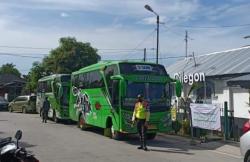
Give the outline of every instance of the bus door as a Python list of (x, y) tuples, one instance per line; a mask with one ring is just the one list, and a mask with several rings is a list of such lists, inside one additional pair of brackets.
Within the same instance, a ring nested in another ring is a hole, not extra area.
[(69, 111), (69, 86), (67, 85), (62, 85), (64, 86), (60, 86), (60, 93), (63, 93), (59, 96), (61, 96), (60, 98), (60, 102), (61, 108), (63, 112), (63, 116), (68, 116), (69, 114), (68, 109)]
[[(112, 109), (114, 109), (110, 111), (112, 112), (116, 112), (119, 116), (121, 115), (120, 112), (120, 101), (119, 103), (120, 97), (120, 93), (119, 95), (120, 89), (120, 80), (112, 80), (112, 88), (110, 90), (111, 93), (110, 93)], [(113, 124), (117, 123), (116, 124), (118, 125), (116, 125), (118, 130), (120, 129), (119, 118), (115, 118), (114, 114), (113, 117), (113, 121), (114, 119)]]

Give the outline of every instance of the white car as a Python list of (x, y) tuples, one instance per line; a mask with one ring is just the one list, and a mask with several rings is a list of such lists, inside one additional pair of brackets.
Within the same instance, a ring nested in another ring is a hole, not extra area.
[(240, 139), (240, 150), (243, 157), (244, 155), (244, 162), (250, 162), (250, 121), (248, 121), (244, 124), (243, 129), (243, 134)]

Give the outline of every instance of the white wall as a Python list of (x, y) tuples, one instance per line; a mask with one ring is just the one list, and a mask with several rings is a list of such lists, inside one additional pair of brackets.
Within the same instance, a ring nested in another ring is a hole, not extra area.
[(248, 106), (249, 100), (249, 94), (248, 89), (244, 89), (239, 87), (240, 88), (232, 88), (233, 105), (234, 111), (234, 117), (242, 118), (246, 118), (249, 119), (250, 115), (248, 111), (249, 109), (250, 111), (250, 107)]
[[(224, 80), (213, 80), (215, 87), (215, 94), (213, 98), (212, 96), (212, 103), (215, 104), (220, 104), (221, 108), (224, 108), (224, 102), (228, 102), (228, 107), (230, 111), (229, 97), (230, 99), (229, 94), (229, 89), (226, 84), (226, 81)], [(223, 115), (223, 112), (222, 113)]]
[[(228, 110), (233, 110), (234, 112), (234, 117), (241, 118), (245, 118), (249, 119), (250, 117), (250, 113), (249, 115), (248, 110), (250, 110), (250, 106), (246, 105), (249, 101), (249, 93), (248, 89), (244, 89), (239, 87), (228, 87), (227, 84), (227, 80), (223, 80), (221, 79), (219, 80), (209, 80), (213, 82), (214, 82), (215, 88), (215, 93), (213, 97), (212, 95), (212, 103), (214, 104), (218, 104), (222, 107), (220, 108), (224, 108), (224, 103), (225, 101), (228, 102)], [(190, 97), (193, 99), (195, 99), (195, 95), (194, 97), (191, 93)], [(224, 116), (224, 112), (222, 110), (221, 115)], [(182, 91), (182, 95), (184, 94)], [(189, 86), (187, 89), (190, 88)]]

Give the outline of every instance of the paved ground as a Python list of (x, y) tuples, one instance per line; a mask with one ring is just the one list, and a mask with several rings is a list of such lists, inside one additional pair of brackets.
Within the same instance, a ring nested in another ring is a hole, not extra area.
[(42, 124), (38, 114), (25, 114), (4, 112), (0, 112), (0, 138), (8, 136), (13, 136), (17, 129), (21, 129), (23, 132), (22, 145), (26, 146), (28, 150), (32, 150), (41, 162), (78, 162), (82, 161), (91, 162), (134, 162), (132, 161), (141, 162), (139, 161), (148, 162), (228, 162), (241, 162), (242, 160), (239, 154), (239, 148), (235, 145), (220, 143), (215, 143), (193, 146), (189, 146), (189, 140), (180, 137), (160, 135), (154, 140), (149, 142), (149, 147), (150, 151), (147, 152), (135, 149), (138, 145), (137, 138), (131, 137), (123, 141), (116, 141), (103, 136), (101, 130), (80, 131), (75, 125), (57, 124), (50, 121), (46, 124)]

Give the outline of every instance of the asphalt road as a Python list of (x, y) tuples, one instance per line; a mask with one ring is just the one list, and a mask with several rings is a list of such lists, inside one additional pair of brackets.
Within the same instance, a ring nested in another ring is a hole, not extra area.
[(215, 148), (211, 150), (195, 146), (190, 146), (187, 142), (164, 137), (165, 136), (157, 136), (156, 140), (149, 141), (149, 147), (150, 151), (146, 152), (141, 150), (137, 150), (138, 140), (136, 137), (130, 137), (123, 141), (116, 141), (103, 136), (101, 130), (92, 129), (88, 131), (81, 131), (74, 125), (62, 124), (57, 124), (51, 121), (47, 123), (42, 123), (38, 114), (24, 114), (18, 113), (0, 112), (0, 138), (10, 136), (14, 136), (16, 130), (21, 129), (23, 132), (23, 137), (21, 140), (21, 144), (26, 146), (27, 150), (31, 150), (41, 162), (78, 162), (82, 161), (91, 162), (167, 162), (241, 162), (242, 160), (240, 157), (225, 153), (217, 152)]

